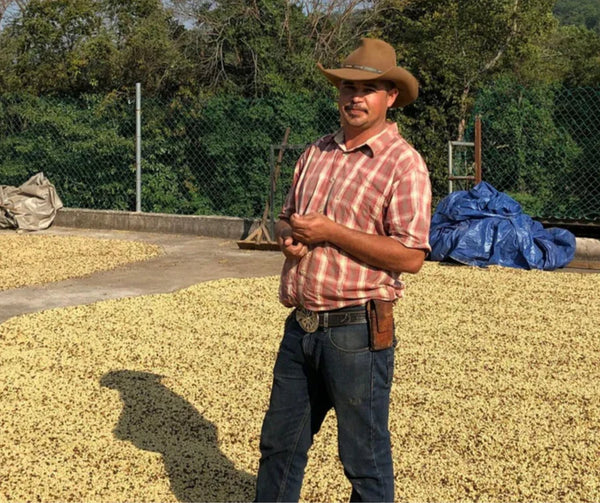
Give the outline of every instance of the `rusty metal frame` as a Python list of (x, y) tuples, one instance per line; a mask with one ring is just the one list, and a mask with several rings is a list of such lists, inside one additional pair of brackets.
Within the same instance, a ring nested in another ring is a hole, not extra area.
[[(480, 117), (477, 117), (475, 121), (475, 139), (473, 142), (457, 141), (448, 141), (448, 187), (449, 193), (453, 193), (453, 181), (470, 181), (476, 184), (482, 181), (481, 141), (481, 122)], [(453, 148), (458, 146), (467, 147), (474, 147), (474, 175), (466, 175), (464, 176), (454, 175), (453, 170)]]

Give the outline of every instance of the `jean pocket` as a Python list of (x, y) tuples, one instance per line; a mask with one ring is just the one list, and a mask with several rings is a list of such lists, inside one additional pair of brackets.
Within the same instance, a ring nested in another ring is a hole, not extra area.
[(332, 345), (338, 350), (346, 352), (358, 352), (369, 351), (369, 342), (368, 327), (366, 323), (364, 324), (349, 325), (331, 328), (329, 331), (329, 339)]

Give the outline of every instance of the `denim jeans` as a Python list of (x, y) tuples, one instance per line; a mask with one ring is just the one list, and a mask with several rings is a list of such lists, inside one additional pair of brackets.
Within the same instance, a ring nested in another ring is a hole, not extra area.
[(307, 460), (307, 453), (329, 409), (333, 407), (336, 413), (338, 425), (338, 449), (344, 471), (352, 486), (351, 501), (394, 501), (393, 469), (388, 424), (390, 391), (393, 373), (394, 348), (374, 352), (369, 350), (367, 324), (362, 324), (323, 329), (311, 334), (305, 333), (291, 314), (286, 321), (284, 335), (275, 364), (270, 404), (263, 423), (260, 445), (261, 455), (257, 482), (256, 501), (298, 501)]

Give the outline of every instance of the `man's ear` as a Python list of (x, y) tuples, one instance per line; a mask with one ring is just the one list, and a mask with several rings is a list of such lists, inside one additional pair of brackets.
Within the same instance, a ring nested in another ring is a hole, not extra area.
[(388, 91), (387, 100), (387, 107), (390, 108), (393, 104), (398, 96), (399, 92), (397, 88), (395, 86), (394, 88)]

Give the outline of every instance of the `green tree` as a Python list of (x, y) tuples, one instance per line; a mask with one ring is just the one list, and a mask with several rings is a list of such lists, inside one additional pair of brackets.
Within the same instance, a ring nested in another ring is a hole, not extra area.
[(185, 51), (194, 62), (196, 77), (206, 90), (213, 92), (234, 92), (250, 97), (263, 96), (271, 92), (282, 92), (303, 83), (306, 73), (305, 55), (311, 46), (304, 15), (298, 7), (284, 0), (257, 0), (250, 2), (239, 0), (224, 0), (216, 2), (205, 2), (186, 4), (193, 13), (195, 24), (188, 34)]
[(570, 25), (556, 25), (551, 29), (546, 31), (539, 36), (536, 43), (528, 44), (520, 47), (518, 57), (509, 69), (510, 73), (516, 77), (519, 82), (525, 85), (552, 84), (561, 83), (569, 87), (578, 86), (595, 86), (600, 84), (600, 37), (597, 33), (582, 26)]
[[(316, 69), (316, 61), (337, 64), (341, 55), (346, 53), (361, 36), (368, 34), (379, 8), (379, 2), (360, 0), (254, 0), (249, 2), (244, 0), (171, 0), (169, 4), (181, 19), (185, 19), (189, 30), (187, 52), (196, 52), (198, 79), (212, 92), (238, 92), (245, 96), (257, 97), (275, 93), (297, 92), (304, 90), (324, 90), (328, 87)], [(192, 60), (195, 54), (188, 54)]]
[(389, 41), (396, 47), (401, 63), (414, 73), (420, 82), (421, 90), (419, 99), (403, 111), (410, 119), (410, 137), (419, 150), (424, 153), (432, 175), (435, 194), (444, 194), (447, 181), (447, 141), (453, 139), (463, 139), (478, 91), (487, 83), (527, 61), (529, 48), (537, 43), (558, 24), (552, 15), (553, 0), (383, 0), (381, 7), (381, 19), (373, 33)]
[(159, 0), (135, 0), (125, 4), (111, 0), (29, 0), (19, 16), (0, 33), (0, 41), (5, 49), (0, 58), (5, 63), (0, 70), (0, 92), (23, 90), (36, 94), (52, 94), (76, 96), (82, 93), (129, 90), (138, 82), (142, 83), (147, 95), (173, 95), (190, 81), (185, 77), (190, 68), (180, 47), (185, 33), (184, 27), (175, 21)]
[(395, 44), (409, 67), (413, 69), (422, 82), (424, 92), (437, 94), (436, 101), (454, 116), (455, 138), (460, 140), (464, 134), (468, 113), (473, 104), (473, 98), (478, 88), (499, 73), (522, 61), (522, 55), (527, 46), (536, 43), (539, 38), (556, 25), (551, 11), (553, 0), (532, 0), (525, 2), (518, 0), (420, 0), (406, 1), (390, 0), (383, 11), (384, 17), (380, 29), (381, 35)]
[(190, 84), (187, 75), (191, 64), (185, 57), (181, 47), (185, 42), (185, 28), (175, 20), (169, 11), (165, 9), (160, 0), (133, 0), (125, 3), (115, 0), (99, 0), (111, 38), (117, 49), (116, 62), (121, 70), (116, 81), (117, 88), (130, 89), (137, 81), (142, 84), (145, 95), (173, 96), (182, 87)]
[(600, 3), (596, 0), (557, 0), (554, 9), (554, 13), (563, 25), (574, 25), (586, 28), (595, 32), (600, 36)]
[(21, 89), (37, 93), (55, 93), (60, 94), (75, 89), (78, 93), (88, 89), (78, 87), (82, 82), (79, 78), (83, 69), (87, 63), (84, 48), (91, 38), (100, 28), (100, 20), (96, 15), (96, 6), (94, 0), (57, 0), (50, 2), (39, 0), (31, 0), (21, 14), (1, 35), (3, 40), (13, 40), (7, 44), (7, 49), (12, 52), (6, 54), (11, 69), (3, 69), (2, 74), (11, 76), (2, 78), (4, 85), (17, 85)]

